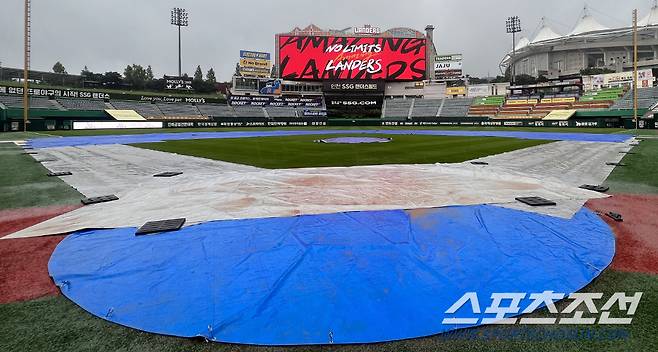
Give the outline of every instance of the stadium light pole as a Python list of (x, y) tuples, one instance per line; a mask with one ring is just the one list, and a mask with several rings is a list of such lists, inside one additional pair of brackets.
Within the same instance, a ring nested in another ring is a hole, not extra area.
[(30, 0), (25, 0), (24, 7), (24, 61), (23, 84), (23, 131), (27, 133), (27, 128), (29, 113), (29, 100), (28, 89), (30, 53), (30, 38), (31, 16), (31, 4)]
[(171, 11), (171, 24), (178, 27), (178, 76), (180, 77), (182, 76), (181, 61), (181, 27), (187, 27), (189, 22), (188, 21), (188, 14), (186, 9), (180, 8), (173, 8)]
[(637, 9), (634, 9), (633, 12), (633, 92), (633, 106), (634, 114), (635, 130), (636, 138), (639, 133), (638, 104), (638, 41), (637, 34), (638, 16)]
[(511, 59), (512, 66), (510, 71), (511, 75), (511, 85), (514, 85), (515, 81), (515, 64), (514, 60), (516, 55), (516, 42), (515, 38), (517, 33), (521, 32), (521, 24), (520, 20), (518, 16), (512, 16), (507, 18), (506, 25), (506, 29), (508, 34), (512, 34), (513, 43), (513, 47), (512, 61)]

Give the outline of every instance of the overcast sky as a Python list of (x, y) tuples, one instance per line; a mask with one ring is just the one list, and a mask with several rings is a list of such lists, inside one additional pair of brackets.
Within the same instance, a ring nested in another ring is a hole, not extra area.
[[(216, 70), (218, 80), (228, 80), (233, 72), (241, 49), (274, 52), (274, 34), (289, 31), (296, 26), (303, 27), (313, 22), (322, 28), (343, 28), (368, 24), (386, 29), (393, 27), (410, 27), (423, 31), (427, 23), (437, 27), (435, 42), (440, 53), (464, 53), (464, 70), (475, 77), (499, 74), (498, 64), (506, 51), (511, 48), (511, 37), (505, 33), (505, 18), (513, 14), (521, 17), (525, 35), (532, 36), (536, 31), (541, 17), (546, 16), (550, 25), (560, 34), (570, 32), (582, 11), (584, 2), (577, 0), (450, 0), (253, 0), (249, 1), (223, 0), (189, 0), (185, 1), (157, 0), (33, 0), (32, 69), (50, 71), (55, 61), (61, 61), (70, 73), (78, 73), (86, 65), (94, 72), (121, 71), (129, 64), (152, 65), (156, 76), (177, 74), (177, 31), (170, 23), (170, 8), (183, 7), (189, 10), (190, 26), (183, 29), (183, 71), (192, 74), (198, 64), (205, 72), (210, 66)], [(23, 0), (1, 0), (0, 25), (0, 62), (7, 67), (23, 67)], [(632, 8), (639, 8), (641, 18), (650, 10), (652, 0), (590, 0), (588, 4), (593, 15), (603, 24), (612, 27), (630, 25)]]

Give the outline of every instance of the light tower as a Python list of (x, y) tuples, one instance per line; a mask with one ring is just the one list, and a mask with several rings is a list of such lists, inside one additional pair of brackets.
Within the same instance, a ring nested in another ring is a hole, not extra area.
[(187, 27), (189, 22), (188, 21), (188, 14), (186, 9), (180, 8), (173, 8), (171, 11), (171, 24), (178, 27), (178, 77), (182, 76), (181, 63), (181, 27)]
[(514, 85), (516, 73), (515, 75), (515, 61), (514, 63), (515, 56), (516, 42), (515, 37), (517, 33), (521, 32), (521, 24), (520, 20), (518, 16), (512, 16), (507, 19), (506, 23), (506, 27), (507, 33), (512, 33), (513, 43), (512, 50), (513, 48), (513, 53), (511, 61), (512, 65), (511, 70), (511, 84)]
[(24, 63), (23, 86), (23, 131), (26, 132), (27, 128), (29, 113), (29, 96), (28, 91), (29, 87), (28, 83), (29, 77), (30, 51), (31, 37), (31, 0), (25, 0), (24, 9)]

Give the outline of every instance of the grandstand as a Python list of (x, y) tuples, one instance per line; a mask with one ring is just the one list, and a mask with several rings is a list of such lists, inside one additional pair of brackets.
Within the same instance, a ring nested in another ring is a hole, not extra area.
[(490, 96), (482, 97), (474, 99), (472, 104), (468, 112), (468, 116), (493, 116), (497, 114), (500, 108), (505, 102), (505, 96), (501, 96)]
[(270, 106), (265, 108), (268, 117), (273, 118), (296, 118), (297, 116), (297, 112), (295, 108), (289, 107), (274, 107)]
[[(47, 98), (43, 97), (30, 97), (29, 102), (30, 108), (34, 108), (53, 109), (59, 107)], [(0, 104), (1, 104), (8, 108), (23, 108), (23, 98), (19, 96), (8, 96), (0, 95)]]
[[(643, 109), (648, 109), (658, 101), (658, 87), (654, 87), (650, 88), (642, 88), (638, 89), (638, 108)], [(613, 109), (633, 109), (633, 92), (634, 91), (630, 90), (620, 99), (615, 102), (611, 107)]]
[(438, 113), (442, 103), (443, 103), (443, 99), (417, 99), (415, 101), (411, 115), (413, 118), (424, 117), (434, 117), (438, 116)]
[(163, 114), (165, 119), (179, 118), (184, 119), (208, 119), (202, 116), (198, 109), (193, 105), (184, 104), (168, 103), (156, 103), (157, 106)]
[(410, 112), (412, 105), (413, 100), (409, 99), (393, 99), (384, 101), (383, 116), (386, 119), (406, 119), (410, 116)]
[(133, 110), (142, 116), (146, 118), (159, 118), (164, 115), (155, 104), (143, 102), (123, 101), (112, 101), (111, 104), (115, 109), (124, 110)]
[(231, 106), (224, 104), (201, 104), (197, 106), (197, 107), (202, 114), (207, 116), (225, 118), (236, 117), (236, 113)]
[(104, 110), (108, 108), (104, 101), (98, 100), (75, 99), (67, 98), (56, 99), (61, 106), (67, 110)]
[(433, 117), (466, 117), (474, 99), (468, 98), (425, 99), (415, 99), (395, 99), (386, 101), (383, 113), (383, 118), (388, 119), (426, 118)]
[(234, 109), (237, 118), (266, 118), (264, 107), (248, 106), (235, 106)]
[(443, 103), (438, 113), (438, 117), (463, 117), (467, 116), (469, 110), (473, 102), (473, 98), (457, 98), (453, 99), (444, 99)]

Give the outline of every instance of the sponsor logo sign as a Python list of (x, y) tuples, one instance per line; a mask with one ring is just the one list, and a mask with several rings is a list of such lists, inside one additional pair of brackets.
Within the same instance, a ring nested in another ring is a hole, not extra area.
[(244, 50), (240, 50), (240, 58), (247, 59), (254, 59), (270, 61), (271, 59), (271, 54), (266, 52), (260, 52)]
[(355, 27), (354, 30), (354, 34), (361, 35), (366, 35), (381, 34), (381, 28), (366, 24), (362, 27)]
[(238, 96), (234, 95), (229, 98), (230, 105), (235, 106), (257, 106), (296, 107), (303, 107), (316, 108), (322, 106), (322, 97), (305, 98), (291, 97), (254, 96)]
[(180, 77), (164, 76), (165, 82), (165, 89), (170, 90), (183, 90), (188, 91), (193, 90), (192, 84), (193, 78), (191, 77)]
[(383, 92), (385, 87), (383, 81), (372, 81), (368, 82), (366, 81), (362, 82), (356, 81), (352, 82), (330, 81), (326, 81), (323, 85), (323, 92), (328, 93), (334, 92), (371, 93)]
[(460, 95), (466, 95), (466, 87), (450, 87), (446, 89), (446, 94), (447, 96)]

